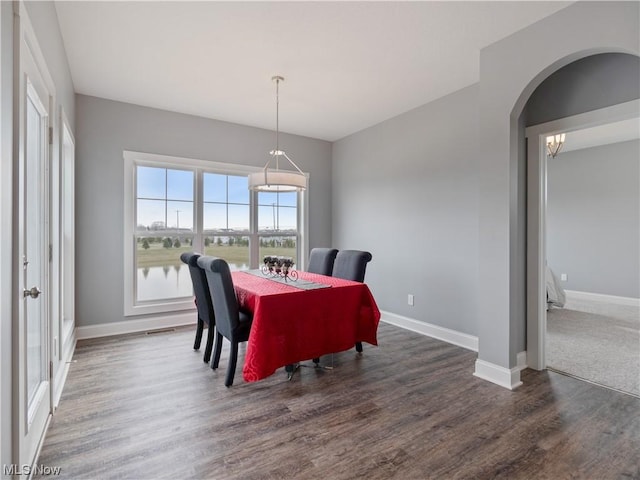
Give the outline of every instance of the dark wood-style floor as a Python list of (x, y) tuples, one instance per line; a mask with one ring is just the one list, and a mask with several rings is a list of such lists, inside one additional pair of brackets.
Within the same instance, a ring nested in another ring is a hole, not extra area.
[(334, 371), (303, 369), (288, 383), (283, 369), (264, 381), (246, 384), (241, 376), (242, 349), (235, 384), (231, 389), (223, 387), (227, 349), (223, 353), (220, 370), (212, 371), (202, 360), (202, 353), (191, 351), (194, 329), (179, 329), (172, 333), (143, 334), (79, 342), (59, 407), (53, 418), (38, 464), (62, 467), (60, 478), (85, 479), (325, 479), (570, 479), (603, 479), (640, 478), (640, 399), (550, 372), (523, 371), (524, 386), (512, 392), (472, 376), (476, 353), (382, 323), (379, 330), (379, 348), (366, 345), (363, 357), (357, 357), (354, 350), (333, 355)]

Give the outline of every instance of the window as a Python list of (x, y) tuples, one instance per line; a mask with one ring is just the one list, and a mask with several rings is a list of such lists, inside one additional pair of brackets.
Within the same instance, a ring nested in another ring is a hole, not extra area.
[(304, 204), (303, 193), (256, 193), (248, 191), (247, 174), (257, 170), (249, 167), (131, 152), (125, 152), (125, 280), (125, 315), (166, 312), (193, 308), (192, 287), (188, 267), (180, 261), (181, 252), (192, 251), (224, 258), (233, 270), (257, 268), (265, 255), (284, 255), (302, 263), (303, 215), (300, 206)]
[(205, 172), (203, 176), (203, 212), (204, 254), (224, 258), (229, 264), (231, 269), (248, 269), (251, 264), (250, 247), (250, 239), (251, 231), (250, 227), (251, 209), (247, 177), (217, 174)]
[(190, 279), (188, 269), (181, 268), (180, 254), (192, 249), (194, 236), (194, 193), (195, 171), (183, 170), (137, 165), (135, 170), (136, 180), (135, 239), (136, 303), (148, 301), (160, 301), (166, 298), (178, 298), (191, 296)]
[(266, 255), (287, 256), (296, 259), (298, 236), (298, 221), (297, 214), (298, 196), (296, 192), (258, 192), (258, 220), (259, 242), (259, 259)]

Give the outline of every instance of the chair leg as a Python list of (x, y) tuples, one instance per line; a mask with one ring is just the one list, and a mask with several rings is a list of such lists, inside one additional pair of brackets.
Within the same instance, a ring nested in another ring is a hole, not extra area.
[[(313, 363), (314, 363), (313, 368), (317, 369), (328, 370), (333, 370), (333, 366), (324, 365), (320, 365), (320, 359), (321, 358), (317, 357), (312, 359)], [(301, 364), (298, 366), (302, 367), (306, 367), (309, 365), (305, 365)], [(332, 358), (332, 364), (333, 362), (333, 356)]]
[(358, 353), (362, 353), (363, 349), (363, 347), (361, 342), (356, 342), (355, 346), (356, 350)]
[(287, 378), (290, 382), (291, 381), (295, 372), (299, 369), (301, 365), (298, 363), (294, 363), (296, 364), (289, 364), (285, 366), (285, 370), (287, 374)]
[(216, 330), (216, 339), (214, 352), (211, 361), (211, 369), (217, 369), (218, 367), (221, 354), (222, 347), (223, 335)]
[(199, 350), (201, 343), (202, 336), (203, 332), (204, 324), (203, 320), (198, 317), (197, 324), (196, 335), (194, 345), (194, 350)]
[(230, 356), (228, 365), (227, 370), (225, 382), (225, 386), (228, 387), (232, 386), (234, 378), (237, 361), (238, 349), (238, 343), (233, 341), (232, 340), (230, 350)]
[(206, 363), (209, 363), (211, 357), (213, 344), (215, 327), (213, 325), (209, 325), (208, 328), (206, 345), (204, 355), (203, 361)]

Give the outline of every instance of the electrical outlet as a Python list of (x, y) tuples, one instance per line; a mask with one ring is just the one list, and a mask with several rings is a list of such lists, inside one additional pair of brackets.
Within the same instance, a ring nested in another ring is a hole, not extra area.
[(561, 281), (565, 281), (565, 283), (568, 279), (568, 275), (566, 273), (562, 273), (560, 277), (560, 278)]
[(410, 306), (414, 306), (414, 295), (412, 294), (408, 294), (408, 305)]

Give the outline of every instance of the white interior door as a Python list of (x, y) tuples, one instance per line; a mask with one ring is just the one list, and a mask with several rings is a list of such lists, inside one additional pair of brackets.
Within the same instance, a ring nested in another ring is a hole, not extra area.
[(52, 94), (46, 80), (48, 74), (38, 67), (37, 55), (22, 22), (18, 26), (20, 33), (20, 68), (16, 89), (20, 101), (18, 111), (18, 151), (17, 164), (18, 180), (17, 184), (18, 204), (17, 220), (18, 240), (18, 283), (20, 287), (18, 305), (17, 342), (18, 355), (17, 422), (16, 427), (19, 464), (30, 464), (34, 461), (51, 412), (50, 345), (48, 276), (49, 266), (49, 203), (48, 180), (50, 109)]

